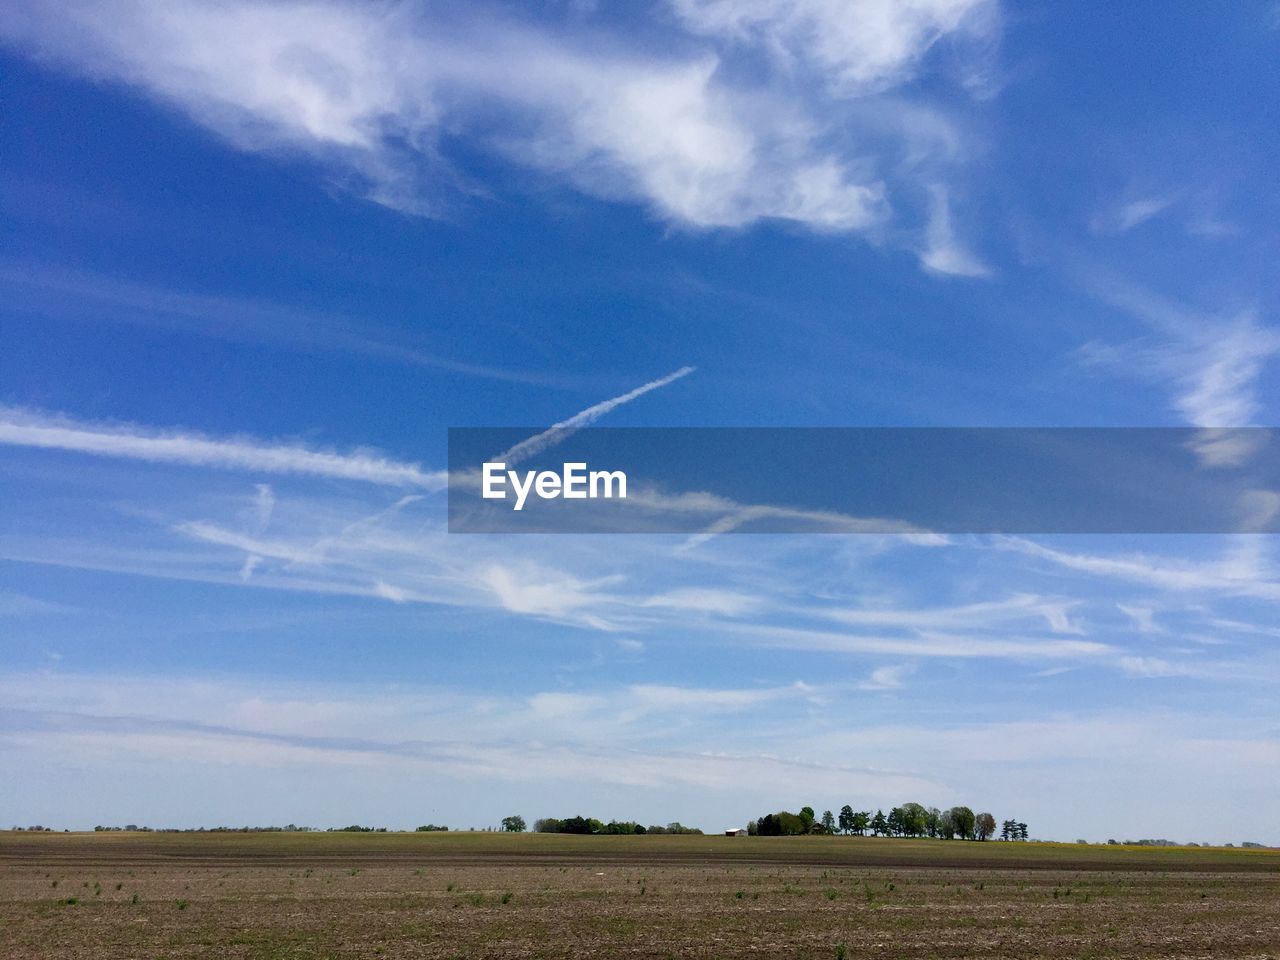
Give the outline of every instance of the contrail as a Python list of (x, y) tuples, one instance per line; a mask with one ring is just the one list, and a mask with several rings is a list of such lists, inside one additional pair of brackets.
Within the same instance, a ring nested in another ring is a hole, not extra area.
[(364, 452), (345, 454), (311, 449), (298, 445), (272, 445), (250, 438), (219, 439), (192, 433), (148, 431), (135, 425), (111, 426), (84, 423), (8, 407), (0, 407), (0, 444), (66, 451), (153, 462), (283, 474), (297, 474), (363, 481), (388, 486), (443, 490), (448, 476), (442, 471), (425, 471), (417, 464), (398, 462)]
[(695, 371), (695, 366), (684, 366), (669, 375), (649, 382), (617, 397), (598, 403), (551, 427), (545, 431), (518, 443), (497, 458), (509, 466), (536, 455), (556, 445), (578, 430), (591, 424), (607, 413), (649, 392), (667, 385)]

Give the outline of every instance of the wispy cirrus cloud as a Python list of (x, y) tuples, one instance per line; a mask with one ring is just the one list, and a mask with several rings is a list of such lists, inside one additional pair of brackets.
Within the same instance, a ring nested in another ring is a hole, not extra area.
[(933, 184), (930, 189), (931, 204), (927, 223), (924, 233), (924, 246), (920, 253), (921, 261), (925, 268), (936, 273), (954, 276), (976, 278), (990, 275), (990, 268), (969, 251), (956, 237), (952, 219), (951, 201), (947, 189), (939, 184)]
[(439, 491), (448, 483), (446, 472), (425, 470), (416, 464), (401, 462), (364, 452), (341, 453), (314, 449), (298, 444), (273, 444), (250, 438), (216, 438), (189, 431), (152, 429), (130, 424), (109, 424), (87, 423), (61, 416), (11, 407), (0, 407), (0, 444), (160, 463), (274, 474), (303, 475)]
[(554, 446), (581, 429), (590, 425), (614, 410), (646, 394), (670, 384), (694, 372), (696, 368), (692, 366), (684, 366), (666, 376), (650, 381), (623, 394), (593, 405), (566, 419), (555, 424), (548, 429), (515, 445), (498, 457), (510, 466), (534, 456)]
[(1176, 196), (1147, 196), (1127, 201), (1104, 213), (1096, 215), (1091, 222), (1092, 229), (1100, 233), (1125, 233), (1160, 215), (1175, 202)]
[(752, 624), (725, 624), (721, 629), (753, 644), (784, 649), (916, 657), (1033, 659), (1077, 659), (1094, 657), (1114, 652), (1108, 644), (1089, 640), (1037, 639), (1020, 636), (993, 637), (985, 634), (950, 633), (928, 630), (898, 636), (835, 631), (756, 623)]
[[(340, 453), (315, 449), (298, 444), (271, 443), (248, 437), (217, 438), (190, 431), (156, 429), (133, 424), (87, 423), (60, 415), (14, 407), (0, 406), (0, 445), (6, 445), (189, 466), (279, 474), (306, 475), (400, 487), (414, 487), (437, 493), (448, 485), (448, 471), (429, 471), (417, 464), (402, 462), (363, 451)], [(695, 367), (685, 366), (666, 376), (589, 407), (511, 448), (503, 456), (513, 464), (554, 446), (568, 436), (623, 405), (692, 373)], [(275, 504), (269, 486), (259, 485), (255, 509), (263, 526)]]
[(904, 684), (905, 678), (915, 669), (909, 664), (880, 667), (874, 669), (867, 678), (858, 685), (860, 689), (868, 691), (887, 691), (900, 689)]
[(1097, 576), (1132, 582), (1175, 592), (1199, 592), (1280, 601), (1280, 576), (1269, 560), (1267, 540), (1258, 536), (1246, 536), (1236, 540), (1230, 548), (1215, 560), (1195, 560), (1177, 556), (1128, 552), (1108, 554), (1063, 550), (1023, 538), (1001, 537), (995, 541), (998, 547), (1052, 563), (1060, 567)]
[[(774, 218), (821, 231), (875, 233), (893, 219), (893, 203), (910, 208), (912, 188), (956, 168), (954, 151), (930, 151), (925, 163), (908, 108), (873, 110), (874, 103), (920, 77), (936, 45), (951, 42), (952, 62), (988, 61), (999, 26), (994, 0), (866, 0), (853, 4), (755, 2), (743, 5), (678, 0), (674, 18), (653, 17), (653, 27), (669, 32), (668, 55), (630, 50), (607, 17), (586, 15), (550, 25), (516, 19), (509, 11), (445, 11), (424, 4), (272, 3), (250, 0), (218, 4), (186, 0), (159, 7), (143, 2), (39, 4), (8, 10), (0, 19), (0, 37), (16, 50), (91, 76), (127, 84), (178, 109), (245, 150), (293, 150), (321, 160), (333, 174), (379, 203), (414, 213), (441, 214), (464, 197), (488, 193), (449, 149), (457, 138), (518, 168), (553, 177), (593, 196), (640, 203), (670, 223), (693, 228), (738, 227)], [(975, 275), (978, 262), (933, 249), (933, 269)], [(951, 85), (962, 98), (974, 69)], [(896, 161), (907, 145), (916, 155), (908, 166)]]
[(825, 0), (744, 0), (672, 0), (672, 7), (691, 30), (738, 44), (756, 46), (790, 70), (813, 70), (836, 97), (854, 97), (892, 87), (914, 77), (932, 46), (945, 39), (985, 44), (996, 26), (997, 5), (989, 0), (868, 0), (852, 4)]
[(1190, 425), (1207, 429), (1196, 449), (1204, 463), (1216, 466), (1236, 466), (1248, 460), (1254, 450), (1242, 437), (1220, 429), (1254, 425), (1261, 414), (1260, 381), (1268, 363), (1280, 354), (1280, 330), (1263, 322), (1251, 309), (1225, 315), (1219, 311), (1196, 309), (1152, 293), (1130, 283), (1095, 275), (1087, 283), (1097, 296), (1147, 325), (1153, 336), (1126, 344), (1087, 343), (1079, 355), (1088, 364), (1139, 373), (1149, 379), (1169, 386), (1172, 408)]
[(1040, 597), (1030, 594), (1020, 594), (1001, 601), (985, 601), (957, 606), (910, 609), (897, 606), (882, 608), (869, 604), (855, 609), (836, 607), (823, 610), (821, 616), (851, 626), (925, 629), (988, 628), (1017, 621), (1042, 620), (1055, 633), (1082, 633), (1081, 628), (1070, 621), (1069, 612), (1079, 602)]

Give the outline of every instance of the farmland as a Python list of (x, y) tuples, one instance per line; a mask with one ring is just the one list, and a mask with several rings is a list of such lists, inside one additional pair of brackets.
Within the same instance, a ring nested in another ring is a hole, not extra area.
[(747, 838), (672, 836), (602, 837), (485, 834), (56, 834), (0, 833), (0, 957), (21, 958), (584, 957), (1280, 957), (1280, 853), (1260, 850), (981, 843), (829, 837)]

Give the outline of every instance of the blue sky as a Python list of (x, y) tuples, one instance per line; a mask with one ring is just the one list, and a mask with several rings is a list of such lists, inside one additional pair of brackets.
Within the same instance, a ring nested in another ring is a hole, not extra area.
[(1273, 4), (998, 5), (988, 0), (853, 3), (676, 0), (651, 6), (184, 3), (30, 4), (1, 13), (0, 290), (0, 757), (0, 823), (492, 824), (511, 812), (732, 825), (778, 807), (966, 803), (1058, 839), (1157, 836), (1200, 841), (1280, 840), (1272, 796), (1280, 763), (1280, 567), (1267, 537), (484, 537), (447, 535), (439, 477), (448, 426), (546, 426), (684, 368), (696, 370), (607, 411), (604, 426), (1233, 426), (1274, 424), (1280, 288), (1275, 280), (1280, 14)]

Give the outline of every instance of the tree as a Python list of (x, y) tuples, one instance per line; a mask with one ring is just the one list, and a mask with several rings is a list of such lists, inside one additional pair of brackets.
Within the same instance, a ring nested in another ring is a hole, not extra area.
[(939, 823), (941, 816), (941, 812), (935, 807), (930, 807), (926, 812), (925, 826), (927, 835), (932, 838), (939, 837)]
[(949, 840), (954, 838), (957, 831), (952, 810), (948, 810), (940, 813), (938, 823), (938, 834), (941, 838)]
[(1002, 823), (1001, 839), (1011, 841), (1024, 841), (1028, 839), (1027, 824), (1013, 820), (1007, 820)]
[(907, 803), (902, 805), (902, 812), (903, 832), (909, 836), (924, 836), (927, 831), (927, 810), (919, 803)]
[(527, 827), (525, 820), (520, 815), (514, 815), (503, 818), (501, 822), (502, 831), (519, 833), (525, 831)]
[(804, 833), (810, 832), (816, 817), (813, 808), (809, 806), (803, 806), (800, 811), (799, 816), (804, 823)]
[(622, 835), (643, 834), (647, 832), (645, 826), (633, 821), (620, 821), (612, 820), (605, 825), (602, 832), (611, 835)]
[(886, 824), (888, 832), (891, 836), (898, 836), (905, 833), (904, 825), (903, 810), (899, 807), (893, 807), (886, 820)]
[(975, 827), (977, 839), (981, 841), (985, 841), (995, 834), (996, 826), (996, 822), (992, 814), (988, 812), (978, 813), (975, 819)]
[(888, 830), (888, 822), (882, 810), (878, 810), (871, 821), (871, 829), (876, 836), (884, 835)]
[(835, 818), (830, 810), (826, 810), (823, 814), (821, 820), (822, 827), (826, 833), (831, 834), (835, 832), (836, 828), (836, 822)]
[(859, 811), (853, 815), (852, 822), (852, 829), (854, 834), (860, 836), (864, 836), (871, 823), (872, 819), (870, 811)]
[(845, 834), (851, 833), (854, 828), (854, 812), (851, 806), (847, 804), (840, 809), (838, 824), (840, 831)]
[(757, 831), (759, 836), (792, 836), (810, 833), (811, 822), (807, 822), (802, 816), (785, 811), (780, 811), (760, 818), (757, 822)]
[(955, 834), (964, 839), (972, 839), (974, 835), (975, 821), (975, 815), (971, 809), (966, 806), (957, 806), (948, 811), (951, 816)]

